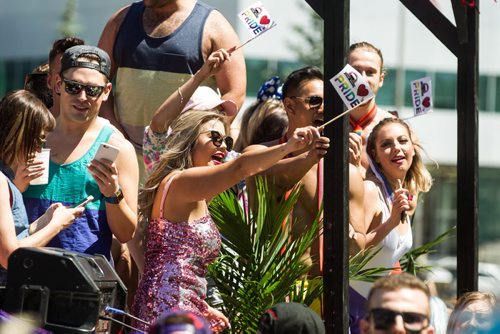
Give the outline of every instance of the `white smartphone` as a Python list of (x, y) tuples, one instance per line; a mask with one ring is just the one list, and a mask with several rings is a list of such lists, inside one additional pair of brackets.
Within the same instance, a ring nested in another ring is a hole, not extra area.
[(90, 202), (93, 201), (94, 197), (91, 195), (88, 196), (88, 197), (84, 199), (81, 203), (74, 205), (73, 208), (81, 207), (84, 206)]
[(109, 144), (105, 143), (101, 143), (99, 148), (95, 155), (94, 159), (99, 161), (103, 160), (107, 160), (111, 162), (115, 161), (118, 155), (119, 151), (119, 149)]

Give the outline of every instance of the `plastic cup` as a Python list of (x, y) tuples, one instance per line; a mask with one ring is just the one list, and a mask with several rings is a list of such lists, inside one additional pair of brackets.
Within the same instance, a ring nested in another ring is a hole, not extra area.
[(37, 152), (36, 157), (35, 155), (35, 160), (42, 161), (43, 165), (42, 166), (44, 167), (43, 174), (39, 177), (30, 181), (30, 185), (43, 185), (48, 184), (49, 174), (50, 149), (44, 148), (43, 148), (41, 152)]

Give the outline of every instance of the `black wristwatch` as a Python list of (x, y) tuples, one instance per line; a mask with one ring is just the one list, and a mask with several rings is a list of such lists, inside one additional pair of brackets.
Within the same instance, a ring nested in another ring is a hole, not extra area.
[(119, 188), (112, 196), (108, 197), (104, 197), (104, 198), (107, 203), (114, 204), (118, 204), (124, 197), (122, 190)]

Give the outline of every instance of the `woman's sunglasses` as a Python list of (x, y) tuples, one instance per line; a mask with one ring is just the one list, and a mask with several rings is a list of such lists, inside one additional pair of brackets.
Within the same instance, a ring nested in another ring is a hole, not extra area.
[(63, 77), (63, 81), (65, 85), (65, 90), (68, 94), (72, 95), (76, 95), (78, 94), (84, 89), (87, 96), (94, 98), (99, 97), (103, 92), (105, 88), (105, 86), (92, 85), (88, 84), (84, 84), (64, 78)]
[(207, 133), (210, 133), (210, 138), (213, 144), (217, 147), (221, 147), (222, 143), (225, 142), (227, 150), (227, 151), (231, 151), (232, 150), (234, 141), (232, 137), (228, 136), (223, 136), (219, 131), (215, 130), (208, 130)]
[(384, 308), (375, 308), (369, 311), (369, 315), (373, 319), (376, 330), (389, 330), (395, 323), (397, 316), (401, 316), (407, 333), (417, 334), (429, 326), (429, 319), (426, 315), (414, 312), (399, 312)]
[(305, 97), (293, 96), (290, 98), (299, 99), (303, 101), (308, 104), (309, 108), (312, 109), (317, 108), (321, 106), (323, 102), (323, 97), (314, 95), (314, 96)]

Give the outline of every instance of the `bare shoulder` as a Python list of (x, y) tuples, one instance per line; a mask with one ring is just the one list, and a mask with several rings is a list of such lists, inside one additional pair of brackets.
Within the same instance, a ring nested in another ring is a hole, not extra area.
[(377, 107), (377, 115), (380, 120), (387, 118), (396, 118), (396, 116), (388, 111)]
[[(2, 195), (3, 195), (4, 191), (4, 190), (8, 189), (8, 184), (6, 176), (2, 173), (0, 173), (0, 195)], [(1, 197), (3, 196), (0, 196)]]
[(121, 26), (122, 23), (131, 5), (126, 5), (128, 6), (125, 6), (120, 9), (113, 14), (112, 15), (108, 21), (108, 23), (109, 23), (118, 27)]
[[(120, 9), (112, 15), (107, 22), (101, 34), (100, 39), (98, 43), (98, 46), (105, 49), (110, 45), (114, 44), (114, 40), (129, 9), (131, 5), (129, 5)], [(107, 50), (108, 52), (111, 50)]]
[(373, 200), (375, 200), (378, 196), (378, 186), (376, 182), (369, 178), (367, 178), (364, 182), (365, 198), (370, 201)]
[(212, 52), (220, 48), (224, 48), (228, 49), (236, 45), (239, 41), (236, 33), (234, 29), (227, 19), (224, 16), (224, 15), (217, 10), (213, 10), (209, 15), (206, 22), (204, 33), (205, 40), (210, 40), (212, 45)]
[(124, 137), (120, 132), (116, 131), (110, 136), (108, 143), (116, 147), (121, 151), (119, 152), (124, 152), (127, 154), (133, 154), (135, 157), (135, 150), (132, 144), (126, 139)]
[(362, 196), (364, 193), (364, 183), (362, 175), (359, 169), (359, 168), (352, 164), (349, 164), (349, 192), (351, 196), (360, 195)]
[(233, 27), (231, 25), (224, 15), (219, 11), (217, 9), (213, 9), (215, 10), (212, 10), (207, 18), (206, 24), (206, 28), (210, 29), (209, 33), (214, 31), (219, 32), (223, 32), (228, 28), (233, 31), (234, 31)]

